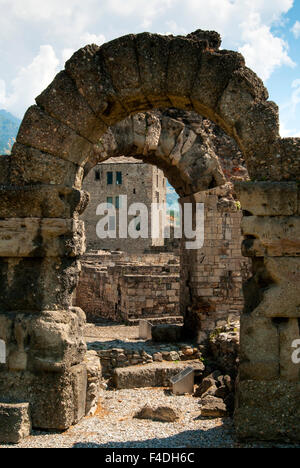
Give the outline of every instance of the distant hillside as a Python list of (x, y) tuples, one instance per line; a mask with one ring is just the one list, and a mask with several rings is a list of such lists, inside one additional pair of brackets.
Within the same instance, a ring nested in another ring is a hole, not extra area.
[(17, 134), (21, 121), (8, 112), (4, 110), (0, 110), (0, 154), (5, 154), (5, 151), (8, 147), (8, 143), (11, 138), (15, 138)]

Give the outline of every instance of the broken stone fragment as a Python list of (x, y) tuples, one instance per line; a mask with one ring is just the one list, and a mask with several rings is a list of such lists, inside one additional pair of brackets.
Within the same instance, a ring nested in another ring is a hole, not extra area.
[(205, 378), (204, 378), (202, 382), (198, 387), (194, 395), (196, 397), (202, 397), (202, 395), (206, 393), (211, 387), (215, 385), (215, 381), (213, 378), (207, 377)]
[(206, 417), (216, 418), (220, 418), (228, 416), (228, 414), (226, 406), (222, 399), (212, 396), (208, 396), (202, 400), (201, 401), (202, 406), (201, 411), (201, 416)]
[(146, 405), (134, 415), (134, 418), (141, 419), (149, 419), (154, 421), (169, 422), (174, 422), (180, 419), (181, 415), (179, 411), (174, 409), (170, 407), (163, 406), (159, 406), (156, 408), (152, 408), (148, 405)]
[(22, 439), (30, 435), (31, 429), (31, 424), (29, 407), (29, 403), (16, 403), (12, 404), (4, 403), (0, 403), (0, 443), (11, 443), (15, 444), (19, 443)]

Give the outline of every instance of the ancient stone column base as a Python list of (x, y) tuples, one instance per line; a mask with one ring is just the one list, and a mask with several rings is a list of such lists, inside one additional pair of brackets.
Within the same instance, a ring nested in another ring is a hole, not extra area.
[(234, 418), (237, 435), (240, 440), (293, 441), (300, 441), (300, 382), (295, 383), (282, 381), (260, 381), (246, 380), (239, 383), (237, 394), (236, 408)]
[(32, 424), (33, 428), (43, 429), (64, 430), (77, 423), (85, 416), (87, 380), (87, 375), (86, 364), (81, 364), (73, 366), (67, 371), (63, 373), (50, 373), (14, 372), (8, 371), (0, 372), (0, 399), (9, 402), (28, 401), (30, 405)]

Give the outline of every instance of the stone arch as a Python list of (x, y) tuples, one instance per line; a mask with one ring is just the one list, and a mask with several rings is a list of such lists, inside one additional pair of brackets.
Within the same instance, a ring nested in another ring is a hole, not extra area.
[[(109, 130), (101, 139), (95, 160), (85, 166), (85, 175), (96, 164), (103, 162), (122, 155), (122, 161), (126, 163), (126, 157), (139, 159), (146, 163), (151, 163), (163, 170), (165, 175), (180, 197), (193, 204), (192, 195), (203, 193), (201, 201), (205, 205), (204, 248), (188, 252), (185, 248), (186, 243), (181, 243), (181, 272), (180, 279), (181, 291), (180, 310), (185, 319), (185, 330), (189, 336), (205, 339), (211, 331), (231, 318), (236, 319), (242, 307), (241, 288), (241, 272), (249, 270), (249, 261), (237, 253), (241, 243), (240, 232), (241, 213), (235, 200), (232, 182), (236, 179), (245, 180), (249, 178), (243, 158), (234, 141), (210, 121), (193, 112), (174, 109), (167, 109), (135, 114), (113, 126)], [(92, 197), (91, 202), (81, 218), (85, 221), (85, 227), (87, 235), (87, 248), (100, 249), (109, 247), (106, 242), (97, 240), (95, 229), (95, 212), (99, 200)], [(141, 247), (134, 242), (126, 245), (128, 249)], [(228, 287), (223, 284), (228, 274), (231, 279)], [(81, 288), (79, 284), (80, 296), (85, 297), (85, 287)], [(88, 185), (93, 184), (93, 174), (88, 177)], [(215, 256), (209, 256), (213, 247), (215, 248)], [(213, 290), (219, 289), (218, 297), (213, 294)], [(90, 190), (84, 182), (84, 190)], [(218, 262), (224, 264), (221, 271)], [(81, 306), (80, 300), (76, 303)], [(96, 172), (100, 171), (99, 165)], [(214, 280), (209, 280), (210, 275)]]
[[(255, 228), (248, 223), (246, 240), (258, 239), (258, 244), (247, 243), (246, 254), (254, 256), (254, 275), (246, 290), (246, 311), (242, 324), (242, 364), (236, 418), (239, 435), (271, 439), (287, 436), (299, 440), (299, 374), (289, 359), (288, 339), (299, 334), (295, 279), (299, 278), (299, 252), (293, 231), (280, 227), (280, 217), (299, 216), (298, 190), (300, 139), (281, 139), (279, 135), (278, 112), (276, 105), (268, 100), (268, 94), (260, 79), (247, 67), (241, 54), (220, 49), (220, 38), (217, 33), (198, 31), (185, 37), (162, 36), (148, 33), (126, 36), (99, 47), (93, 44), (76, 52), (46, 91), (37, 98), (37, 105), (29, 108), (23, 120), (11, 156), (1, 160), (0, 187), (1, 197), (0, 215), (2, 233), (0, 271), (0, 293), (1, 329), (9, 338), (14, 354), (14, 365), (1, 370), (0, 397), (13, 400), (25, 399), (31, 403), (34, 427), (64, 429), (77, 422), (84, 414), (86, 374), (82, 338), (83, 319), (79, 310), (70, 309), (72, 292), (76, 286), (80, 266), (77, 258), (83, 251), (83, 233), (78, 218), (89, 199), (80, 189), (82, 176), (86, 163), (95, 157), (98, 141), (108, 128), (131, 114), (155, 108), (173, 107), (195, 111), (220, 125), (238, 144), (244, 155), (251, 179), (259, 182), (239, 185), (242, 207), (254, 216), (274, 217), (279, 238), (284, 240), (286, 231), (291, 233), (293, 248), (287, 253), (294, 258), (285, 258), (281, 247), (271, 259), (270, 248), (276, 241), (265, 227)], [(282, 312), (269, 306), (270, 295), (265, 295), (265, 289), (273, 288), (283, 304), (284, 291), (288, 290), (292, 297), (284, 306), (285, 321), (274, 320)], [(287, 393), (291, 402), (287, 417), (281, 416)], [(262, 402), (263, 412), (257, 406)]]

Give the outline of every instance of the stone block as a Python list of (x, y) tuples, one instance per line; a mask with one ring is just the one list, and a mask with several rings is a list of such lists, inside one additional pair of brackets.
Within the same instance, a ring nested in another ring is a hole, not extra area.
[(300, 265), (300, 257), (269, 257), (264, 259), (265, 277), (271, 278), (272, 282), (268, 287), (263, 290), (262, 300), (261, 301), (253, 312), (253, 315), (259, 316), (272, 317), (300, 318), (299, 297)]
[(239, 377), (241, 382), (245, 380), (264, 381), (271, 381), (278, 380), (280, 375), (279, 364), (278, 359), (271, 360), (259, 361), (253, 359), (250, 361), (241, 361), (239, 365)]
[(69, 308), (72, 303), (72, 296), (74, 291), (78, 284), (80, 269), (80, 264), (78, 260), (66, 257), (22, 258), (10, 258), (2, 257), (0, 260), (0, 285), (1, 283), (0, 297), (1, 309), (4, 311), (30, 311), (53, 310), (65, 310)]
[(30, 435), (31, 431), (31, 423), (30, 414), (29, 403), (4, 403), (0, 402), (0, 443), (5, 444), (17, 444)]
[[(160, 387), (164, 386), (169, 387), (171, 383), (170, 379), (186, 368), (186, 364), (183, 362), (176, 363), (176, 362), (167, 363), (163, 362), (157, 362), (153, 363), (140, 366), (131, 366), (124, 368), (118, 368), (113, 371), (113, 381), (116, 388), (121, 389), (127, 388)], [(199, 361), (193, 361), (189, 364), (194, 370), (195, 373), (202, 373), (204, 369), (203, 363)]]
[(60, 71), (51, 84), (36, 98), (36, 102), (52, 116), (70, 127), (76, 132), (94, 143), (98, 143), (101, 136), (107, 129), (107, 126), (98, 118), (82, 95), (78, 90), (75, 83), (65, 71)]
[(170, 37), (163, 37), (157, 34), (145, 33), (136, 35), (136, 45), (141, 81), (141, 88), (144, 95), (147, 96), (149, 102), (156, 108), (164, 106), (169, 108), (172, 104), (167, 95), (166, 88), (169, 52), (169, 47), (172, 40)]
[(93, 44), (80, 49), (66, 62), (65, 68), (67, 73), (74, 81), (80, 93), (88, 103), (91, 108), (97, 116), (101, 116), (101, 120), (107, 125), (111, 125), (127, 117), (128, 113), (119, 101), (115, 90), (112, 84), (110, 75), (105, 66), (104, 60), (99, 46)]
[(139, 323), (139, 338), (145, 340), (151, 340), (152, 338), (152, 324), (145, 320), (140, 320)]
[[(89, 159), (93, 157), (93, 144), (85, 138), (79, 136), (76, 132), (66, 125), (53, 118), (37, 106), (31, 106), (27, 111), (24, 117), (19, 130), (17, 138), (17, 142), (29, 147), (35, 148), (43, 152), (48, 153), (79, 165), (84, 166)], [(12, 154), (15, 153), (13, 148)]]
[(233, 73), (220, 101), (219, 106), (220, 113), (223, 119), (231, 123), (232, 127), (239, 121), (242, 114), (252, 105), (255, 98), (265, 100), (268, 98), (268, 92), (263, 83), (251, 69), (244, 67), (237, 70)]
[[(167, 88), (167, 93), (174, 107), (185, 108), (192, 108), (192, 104), (189, 97), (195, 80), (196, 74), (199, 69), (202, 57), (202, 53), (207, 44), (203, 42), (196, 42), (189, 41), (185, 38), (175, 37), (170, 44), (168, 63)], [(181, 66), (177, 67), (180, 62)]]
[(12, 185), (32, 185), (36, 184), (55, 185), (61, 185), (80, 189), (81, 187), (84, 174), (84, 169), (80, 166), (71, 162), (33, 148), (16, 143), (14, 147), (13, 155), (11, 157), (11, 176), (10, 180)]
[(86, 353), (85, 360), (87, 368), (87, 385), (86, 404), (85, 413), (88, 417), (94, 415), (97, 409), (102, 375), (102, 368), (100, 360), (96, 351), (91, 351), (91, 350)]
[(244, 65), (244, 59), (241, 54), (229, 51), (224, 51), (220, 52), (207, 50), (202, 55), (201, 62), (201, 66), (197, 73), (193, 89), (191, 93), (191, 97), (195, 110), (209, 118), (213, 119), (215, 115), (213, 111), (217, 109), (217, 105), (224, 91), (225, 83), (227, 84), (234, 71), (240, 68)]
[(298, 319), (294, 318), (290, 319), (277, 319), (277, 323), (279, 336), (280, 360), (280, 375), (281, 379), (285, 381), (296, 382), (300, 382), (300, 364), (294, 363), (292, 359), (292, 355), (294, 350), (293, 346), (293, 342), (300, 339), (300, 333)]
[(134, 415), (134, 418), (150, 420), (164, 422), (174, 422), (180, 420), (181, 414), (178, 410), (171, 407), (163, 406), (159, 406), (153, 409), (150, 405), (146, 405)]
[(0, 187), (0, 196), (1, 200), (0, 209), (0, 218), (22, 218), (26, 217), (41, 218), (70, 218), (75, 217), (82, 213), (86, 207), (89, 201), (89, 194), (72, 188), (61, 186), (41, 185), (23, 186), (25, 187), (10, 186)]
[(271, 366), (277, 362), (277, 368), (279, 373), (279, 338), (277, 328), (273, 323), (271, 318), (260, 317), (256, 317), (246, 314), (242, 314), (240, 327), (240, 359), (241, 363), (245, 362), (260, 362), (267, 366), (268, 364)]
[(297, 214), (298, 193), (297, 182), (269, 182), (235, 182), (234, 187), (243, 210), (244, 210), (256, 216), (291, 216)]
[(84, 222), (72, 219), (58, 219), (52, 218), (48, 219), (42, 218), (9, 218), (0, 221), (0, 257), (49, 257), (68, 256), (73, 257), (81, 255), (85, 252)]
[(247, 216), (242, 219), (241, 226), (242, 234), (249, 239), (244, 240), (243, 247), (244, 252), (250, 256), (272, 256), (276, 257), (287, 256), (300, 256), (300, 217), (296, 216), (284, 217)]
[(84, 363), (72, 367), (65, 372), (61, 373), (49, 372), (38, 372), (32, 373), (28, 371), (22, 372), (0, 371), (0, 398), (3, 401), (28, 401), (30, 404), (32, 428), (43, 429), (65, 430), (77, 423), (85, 413), (87, 381), (86, 378), (86, 367)]
[(101, 54), (105, 60), (105, 66), (112, 80), (113, 86), (117, 93), (118, 99), (123, 103), (125, 108), (127, 108), (131, 111), (136, 111), (143, 110), (148, 107), (147, 103), (147, 99), (143, 94), (141, 87), (139, 68), (137, 57), (135, 41), (135, 35), (127, 35), (104, 44), (101, 48)]
[(219, 418), (228, 417), (229, 415), (228, 411), (227, 410), (226, 405), (222, 399), (211, 395), (207, 395), (202, 401), (201, 399), (201, 415), (202, 417), (211, 418)]
[[(290, 138), (282, 138), (279, 140), (281, 159), (282, 166), (281, 170), (283, 179), (288, 180), (299, 180), (300, 170), (300, 138)], [(298, 206), (298, 214), (300, 214), (300, 206)]]
[(79, 308), (74, 308), (68, 311), (49, 311), (38, 314), (23, 314), (17, 313), (1, 314), (0, 319), (0, 338), (6, 341), (6, 359), (5, 368), (14, 371), (24, 371), (62, 373), (67, 369), (83, 361), (86, 350), (86, 346), (83, 335), (85, 320), (84, 313)]
[(296, 441), (300, 441), (300, 383), (280, 381), (275, 381), (269, 382), (248, 380), (239, 383), (237, 390), (237, 396), (235, 413), (234, 418), (237, 435), (239, 439), (269, 441), (279, 440)]

